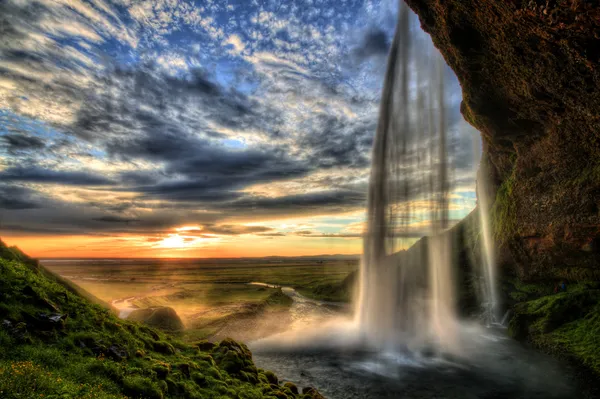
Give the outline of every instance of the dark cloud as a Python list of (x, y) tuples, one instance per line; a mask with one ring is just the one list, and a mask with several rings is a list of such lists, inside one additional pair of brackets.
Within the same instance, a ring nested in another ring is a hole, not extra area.
[(112, 223), (123, 223), (128, 224), (130, 223), (139, 221), (139, 219), (122, 217), (120, 216), (100, 216), (102, 217), (93, 218), (92, 220), (101, 222)]
[(337, 210), (347, 210), (356, 207), (360, 207), (365, 205), (366, 197), (366, 193), (357, 191), (345, 190), (329, 190), (319, 192), (276, 197), (267, 197), (247, 196), (238, 200), (222, 205), (232, 210), (243, 211), (251, 210), (263, 213), (295, 212), (303, 212), (307, 210), (318, 212), (324, 210), (329, 212)]
[(391, 43), (390, 42), (387, 32), (378, 28), (370, 28), (365, 34), (359, 46), (354, 49), (353, 53), (356, 58), (360, 60), (365, 60), (375, 56), (382, 57), (386, 56), (388, 52)]
[(137, 184), (130, 189), (149, 197), (157, 197), (180, 201), (209, 201), (232, 200), (243, 195), (236, 191), (253, 184), (295, 178), (306, 175), (312, 170), (311, 166), (300, 160), (292, 158), (280, 149), (266, 147), (260, 148), (232, 149), (182, 132), (177, 126), (164, 123), (150, 116), (147, 125), (147, 133), (133, 138), (113, 140), (107, 147), (108, 154), (121, 159), (144, 159), (149, 161), (163, 163), (163, 173), (159, 174), (154, 171), (146, 174), (141, 172), (126, 172), (121, 176), (123, 181)]
[(17, 152), (26, 151), (37, 151), (41, 150), (45, 148), (45, 144), (43, 140), (37, 137), (29, 135), (17, 133), (7, 134), (0, 136), (0, 147), (6, 148), (8, 152), (13, 154)]
[(12, 167), (0, 172), (0, 179), (9, 182), (55, 183), (54, 184), (92, 186), (96, 186), (111, 185), (115, 183), (111, 180), (91, 173), (80, 171), (68, 171), (45, 169), (35, 166), (27, 167)]
[(311, 120), (313, 131), (301, 139), (301, 144), (312, 149), (311, 158), (313, 162), (323, 168), (340, 167), (349, 167), (366, 168), (370, 162), (370, 154), (375, 128), (375, 120), (357, 121), (352, 121), (322, 114)]
[(281, 118), (276, 112), (265, 107), (255, 99), (233, 88), (226, 88), (212, 80), (204, 70), (196, 69), (182, 76), (174, 77), (161, 70), (155, 65), (150, 64), (130, 69), (115, 68), (99, 76), (95, 88), (88, 93), (85, 100), (86, 106), (81, 108), (71, 131), (74, 135), (90, 140), (97, 140), (109, 137), (127, 137), (134, 133), (146, 133), (149, 129), (154, 130), (167, 129), (175, 125), (181, 131), (188, 133), (202, 133), (210, 137), (223, 136), (209, 128), (209, 122), (222, 127), (243, 130), (252, 128), (273, 129), (282, 123)]
[(212, 224), (204, 224), (201, 229), (183, 230), (181, 234), (197, 236), (218, 235), (232, 235), (253, 234), (262, 233), (258, 235), (261, 235), (274, 230), (272, 228), (264, 226), (250, 226), (240, 225), (224, 224), (220, 225)]
[(19, 210), (23, 210), (39, 208), (38, 196), (35, 191), (24, 187), (2, 184), (0, 187), (0, 209)]

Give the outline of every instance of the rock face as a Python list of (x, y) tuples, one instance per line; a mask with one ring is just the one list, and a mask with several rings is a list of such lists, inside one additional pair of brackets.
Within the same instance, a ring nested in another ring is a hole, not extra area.
[(500, 249), (500, 259), (505, 272), (516, 275), (523, 281), (566, 279), (573, 280), (600, 280), (600, 7), (597, 1), (561, 0), (506, 0), (406, 0), (419, 16), (423, 29), (428, 32), (461, 83), (464, 98), (461, 108), (464, 118), (481, 132), (484, 144), (484, 159), (480, 173), (491, 181), (491, 198), (495, 198), (492, 210), (493, 227)]

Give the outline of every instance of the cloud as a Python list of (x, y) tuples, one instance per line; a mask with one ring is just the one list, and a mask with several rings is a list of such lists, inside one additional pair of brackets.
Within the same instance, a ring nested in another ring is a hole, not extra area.
[(301, 213), (309, 210), (316, 213), (323, 212), (341, 212), (359, 208), (365, 205), (366, 197), (366, 192), (344, 190), (328, 190), (319, 192), (291, 195), (276, 197), (254, 196), (247, 196), (223, 205), (231, 210), (240, 211), (245, 211), (250, 210), (264, 214), (267, 213), (292, 213), (296, 212)]
[(320, 114), (313, 119), (313, 132), (301, 138), (301, 144), (315, 149), (311, 155), (314, 161), (323, 168), (340, 167), (351, 167), (364, 168), (368, 166), (370, 161), (369, 153), (372, 145), (375, 120), (353, 120), (346, 118)]
[[(0, 208), (11, 210), (3, 213), (2, 224), (22, 231), (62, 234), (170, 234), (176, 226), (199, 225), (201, 235), (211, 234), (232, 237), (251, 234), (269, 238), (293, 234), (244, 224), (253, 218), (282, 218), (359, 213), (365, 205), (372, 142), (376, 125), (383, 70), (395, 19), (395, 6), (387, 3), (323, 1), (303, 4), (278, 0), (271, 2), (241, 2), (232, 9), (226, 3), (159, 0), (120, 1), (8, 0), (0, 3), (0, 150), (5, 157), (0, 161)], [(458, 168), (453, 183), (467, 185), (472, 177), (471, 144), (461, 136), (449, 140), (457, 150), (451, 160)], [(460, 88), (454, 80), (449, 87), (448, 125), (456, 130)], [(341, 228), (334, 232), (311, 227), (306, 236), (352, 238), (359, 233)]]
[(231, 46), (232, 48), (232, 52), (235, 54), (240, 54), (244, 51), (246, 47), (240, 36), (236, 34), (231, 34), (224, 43)]
[(206, 224), (198, 229), (185, 229), (181, 231), (181, 234), (188, 235), (222, 235), (229, 236), (261, 233), (258, 235), (266, 234), (266, 232), (272, 232), (274, 229), (270, 227), (257, 225), (241, 225), (223, 224), (219, 225), (213, 224)]
[(0, 172), (0, 178), (5, 181), (18, 182), (47, 183), (53, 184), (76, 185), (96, 186), (113, 185), (114, 181), (94, 174), (82, 171), (73, 171), (46, 169), (40, 168), (36, 166), (30, 166), (28, 167), (15, 167), (4, 170)]
[(41, 150), (46, 146), (43, 140), (37, 137), (29, 135), (23, 134), (15, 133), (13, 134), (7, 134), (0, 137), (0, 148), (2, 147), (6, 148), (8, 152), (13, 154), (18, 152), (25, 151), (30, 151)]
[(101, 222), (112, 223), (125, 223), (127, 224), (138, 221), (138, 219), (122, 217), (118, 216), (100, 216), (102, 217), (93, 218), (92, 220)]
[(378, 28), (371, 28), (365, 32), (365, 34), (359, 46), (356, 47), (353, 51), (355, 57), (362, 61), (363, 61), (372, 57), (385, 57), (387, 54), (391, 43), (390, 42), (387, 32)]
[(13, 185), (1, 184), (0, 187), (0, 209), (17, 210), (26, 210), (38, 208), (40, 207), (37, 198), (36, 192), (27, 188)]

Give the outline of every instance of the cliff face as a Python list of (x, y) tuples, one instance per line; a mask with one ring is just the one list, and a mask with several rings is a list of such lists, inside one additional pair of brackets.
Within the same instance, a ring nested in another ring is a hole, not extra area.
[(423, 29), (428, 32), (461, 83), (464, 98), (461, 108), (464, 118), (481, 132), (484, 144), (484, 167), (480, 172), (492, 181), (491, 194), (495, 199), (492, 209), (493, 227), (500, 249), (500, 259), (506, 273), (515, 273), (521, 280), (569, 279), (574, 280), (600, 279), (600, 6), (598, 1), (558, 0), (553, 1), (539, 0), (406, 0), (419, 16)]

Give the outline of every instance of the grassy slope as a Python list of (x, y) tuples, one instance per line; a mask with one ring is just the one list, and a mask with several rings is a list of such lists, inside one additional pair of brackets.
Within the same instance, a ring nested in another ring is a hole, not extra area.
[(567, 292), (553, 294), (552, 284), (548, 285), (538, 284), (521, 284), (516, 285), (511, 297), (521, 302), (516, 303), (513, 308), (515, 313), (510, 323), (509, 332), (515, 338), (529, 341), (537, 347), (560, 357), (564, 357), (583, 365), (594, 373), (596, 377), (600, 377), (600, 290), (597, 284), (579, 284), (569, 286)]
[[(17, 255), (0, 243), (0, 324), (0, 397), (7, 398), (172, 398), (272, 398), (321, 397), (316, 393), (304, 395), (293, 394), (294, 388), (279, 386), (274, 374), (256, 369), (246, 346), (226, 339), (217, 345), (202, 342), (197, 345), (184, 344), (163, 333), (139, 324), (118, 319), (109, 310), (91, 302), (60, 280), (47, 273), (32, 260)], [(56, 323), (45, 321), (43, 314), (55, 314), (68, 315)]]

